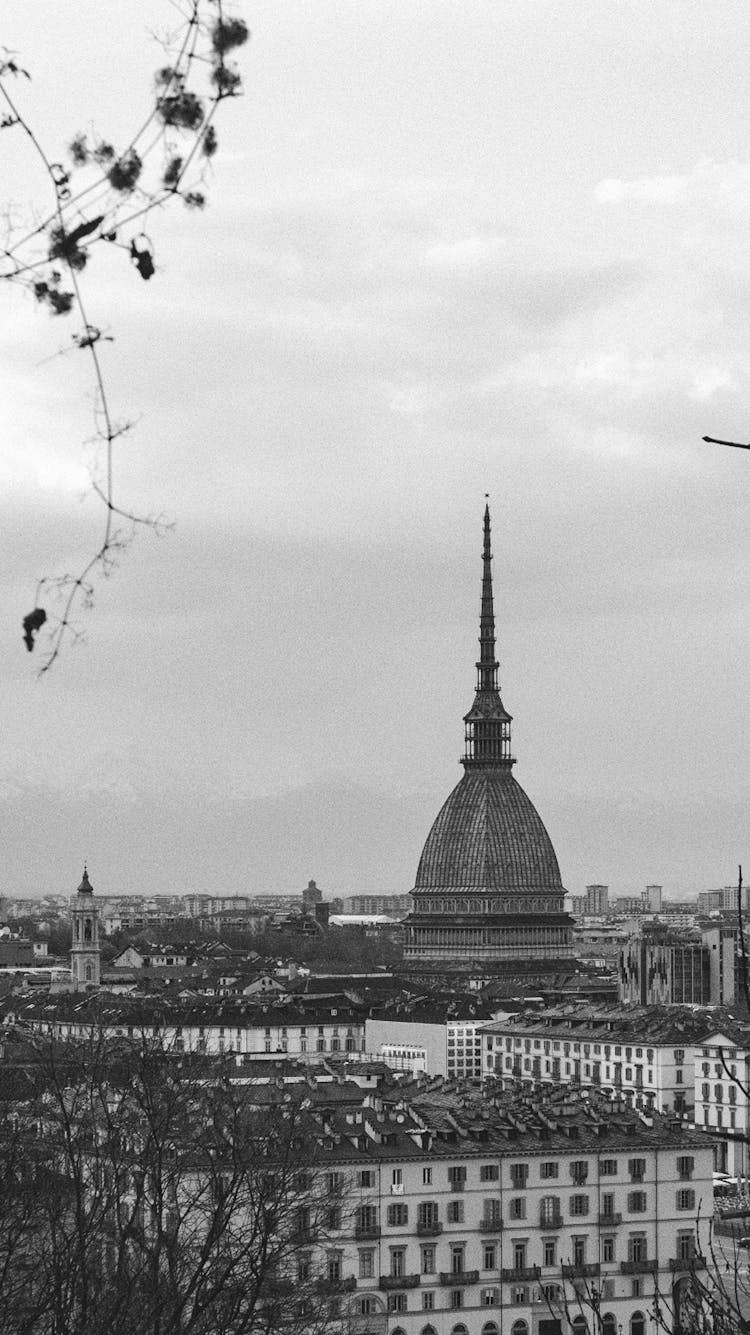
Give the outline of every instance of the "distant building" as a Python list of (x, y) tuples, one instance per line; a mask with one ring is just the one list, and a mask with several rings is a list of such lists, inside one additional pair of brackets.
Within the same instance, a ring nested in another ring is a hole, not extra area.
[(585, 914), (593, 916), (605, 916), (608, 912), (608, 899), (609, 889), (607, 885), (588, 885), (586, 888), (586, 893)]
[(621, 950), (618, 967), (618, 988), (621, 1001), (642, 1005), (664, 1004), (715, 1005), (732, 1005), (735, 998), (735, 967), (736, 933), (732, 927), (716, 927), (704, 931), (694, 941), (663, 929), (631, 937)]
[(317, 904), (321, 903), (323, 899), (323, 893), (316, 884), (315, 880), (311, 879), (303, 891), (302, 896), (303, 909), (308, 910), (312, 908)]
[(100, 955), (98, 907), (94, 899), (93, 888), (89, 880), (86, 866), (84, 866), (83, 876), (75, 897), (71, 902), (72, 945), (71, 950), (71, 978), (73, 990), (79, 991), (100, 987)]
[(532, 802), (513, 777), (509, 715), (503, 705), (498, 684), (491, 562), (490, 513), (486, 506), (484, 517), (483, 565), (477, 681), (473, 705), (465, 717), (464, 776), (451, 793), (434, 822), (423, 849), (413, 891), (414, 909), (406, 920), (406, 961), (472, 965), (478, 961), (532, 963), (540, 974), (556, 973), (561, 961), (572, 959), (572, 920), (564, 909), (565, 892), (552, 842)]

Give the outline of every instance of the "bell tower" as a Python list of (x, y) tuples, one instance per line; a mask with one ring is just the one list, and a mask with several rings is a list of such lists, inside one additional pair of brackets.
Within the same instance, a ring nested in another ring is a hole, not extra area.
[(86, 865), (84, 865), (83, 876), (75, 897), (71, 902), (72, 945), (71, 950), (71, 976), (73, 990), (80, 991), (100, 986), (100, 955), (98, 909), (93, 897), (93, 888), (89, 880)]

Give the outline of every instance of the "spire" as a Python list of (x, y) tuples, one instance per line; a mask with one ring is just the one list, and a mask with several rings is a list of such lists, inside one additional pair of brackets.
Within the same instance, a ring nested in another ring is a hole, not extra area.
[(465, 767), (509, 767), (514, 763), (510, 753), (510, 730), (511, 716), (505, 711), (500, 696), (498, 682), (498, 662), (496, 658), (495, 629), (492, 578), (491, 526), (489, 505), (487, 501), (484, 512), (483, 531), (483, 564), (479, 638), (480, 656), (477, 662), (477, 680), (474, 704), (464, 719), (465, 725), (466, 751), (462, 761)]
[(78, 888), (78, 893), (86, 893), (90, 894), (93, 893), (93, 888), (88, 878), (87, 865), (85, 862), (84, 865), (82, 880)]

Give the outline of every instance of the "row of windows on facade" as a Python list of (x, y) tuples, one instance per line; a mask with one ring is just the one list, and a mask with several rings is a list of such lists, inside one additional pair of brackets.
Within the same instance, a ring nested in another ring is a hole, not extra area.
[[(603, 1056), (607, 1059), (624, 1055), (627, 1061), (643, 1060), (644, 1048), (639, 1046), (581, 1041), (521, 1038), (515, 1035), (512, 1037), (498, 1038), (498, 1046), (505, 1046), (506, 1051), (511, 1052), (516, 1048), (522, 1049), (524, 1053), (537, 1052), (551, 1053), (561, 1052), (565, 1055), (582, 1052), (584, 1056)], [(685, 1060), (685, 1049), (678, 1048), (672, 1050), (675, 1065), (682, 1065)], [(649, 1064), (653, 1064), (655, 1048), (645, 1048), (645, 1058)], [(488, 1034), (488, 1046), (493, 1047), (492, 1036)]]
[[(618, 1159), (603, 1158), (594, 1163), (587, 1159), (576, 1159), (563, 1161), (573, 1182), (582, 1183), (588, 1180), (590, 1169), (598, 1167), (599, 1177), (618, 1176), (620, 1164)], [(447, 1165), (446, 1182), (451, 1191), (464, 1191), (468, 1178), (467, 1165)], [(508, 1174), (513, 1188), (524, 1188), (529, 1184), (530, 1164), (525, 1162), (511, 1162), (508, 1166)], [(632, 1182), (645, 1181), (647, 1170), (647, 1160), (643, 1157), (632, 1157), (627, 1160), (627, 1172)], [(693, 1155), (678, 1155), (675, 1159), (676, 1175), (682, 1180), (690, 1180), (695, 1170), (695, 1160)], [(538, 1174), (540, 1181), (557, 1180), (560, 1175), (560, 1160), (541, 1160), (538, 1165)], [(479, 1165), (479, 1183), (500, 1182), (500, 1165), (496, 1163), (487, 1163)], [(358, 1172), (357, 1183), (362, 1188), (374, 1187), (376, 1183), (375, 1170), (365, 1169)], [(404, 1168), (397, 1167), (391, 1169), (391, 1185), (396, 1187), (404, 1185)], [(422, 1186), (432, 1185), (434, 1169), (431, 1165), (422, 1167)]]
[[(541, 1227), (562, 1227), (563, 1221), (561, 1197), (545, 1196), (539, 1203), (539, 1223)], [(417, 1209), (417, 1227), (423, 1229), (437, 1228), (440, 1224), (438, 1203), (434, 1202), (421, 1202)], [(361, 1233), (378, 1227), (378, 1208), (373, 1205), (361, 1205), (356, 1211), (356, 1227)], [(409, 1205), (400, 1202), (387, 1206), (387, 1227), (406, 1227), (409, 1223)], [(577, 1193), (569, 1197), (569, 1214), (571, 1218), (586, 1218), (592, 1211), (589, 1194)], [(500, 1227), (503, 1222), (500, 1201), (488, 1198), (484, 1202), (482, 1224)], [(645, 1190), (627, 1193), (626, 1214), (645, 1214), (648, 1209), (648, 1198)], [(508, 1202), (507, 1217), (510, 1222), (521, 1222), (527, 1220), (527, 1202), (525, 1197), (511, 1197)], [(679, 1211), (695, 1210), (696, 1194), (692, 1188), (682, 1188), (675, 1192), (675, 1208)], [(448, 1223), (465, 1223), (464, 1201), (453, 1200), (447, 1203), (446, 1218)], [(600, 1217), (603, 1223), (616, 1214), (614, 1195), (605, 1195), (601, 1201)], [(341, 1225), (329, 1223), (330, 1228)]]
[[(635, 1082), (637, 1089), (654, 1083), (653, 1069), (646, 1067), (636, 1067), (606, 1064), (602, 1074), (602, 1063), (596, 1061), (583, 1063), (579, 1060), (566, 1060), (558, 1058), (522, 1057), (519, 1053), (503, 1058), (495, 1057), (495, 1071), (503, 1070), (511, 1071), (517, 1076), (527, 1073), (540, 1078), (542, 1074), (551, 1075), (553, 1080), (559, 1079), (562, 1073), (566, 1075), (573, 1074), (590, 1078), (594, 1084), (601, 1084), (603, 1079), (621, 1084), (623, 1079), (627, 1082)], [(675, 1084), (684, 1084), (684, 1070), (678, 1067), (675, 1071)]]
[[(562, 1256), (557, 1238), (543, 1238), (536, 1251), (526, 1239), (514, 1239), (505, 1255), (511, 1263), (507, 1268), (515, 1273), (537, 1268), (557, 1268), (561, 1262), (578, 1267), (586, 1265), (591, 1241), (588, 1235), (573, 1235), (570, 1250)], [(648, 1262), (648, 1238), (646, 1232), (631, 1232), (626, 1241), (627, 1256), (623, 1258), (630, 1264)], [(402, 1279), (410, 1273), (407, 1257), (411, 1254), (409, 1248), (405, 1245), (389, 1247), (389, 1278)], [(419, 1244), (419, 1275), (427, 1277), (438, 1274), (438, 1247), (434, 1244)], [(695, 1231), (693, 1227), (677, 1231), (676, 1240), (676, 1258), (683, 1261), (692, 1259), (696, 1253)], [(364, 1280), (377, 1278), (377, 1253), (373, 1247), (358, 1251), (358, 1278)], [(466, 1274), (466, 1242), (449, 1245), (449, 1269), (443, 1273), (462, 1276)], [(618, 1263), (618, 1239), (613, 1235), (603, 1235), (601, 1239), (601, 1255), (596, 1257), (605, 1265)], [(332, 1250), (326, 1256), (327, 1277), (331, 1282), (343, 1279), (343, 1252)], [(483, 1243), (481, 1255), (483, 1272), (498, 1270), (499, 1249), (497, 1242)], [(300, 1261), (299, 1280), (309, 1279), (311, 1272), (311, 1258), (305, 1255)]]
[[(358, 1316), (373, 1316), (380, 1310), (378, 1300), (368, 1296), (363, 1296), (356, 1299), (351, 1310)], [(604, 1312), (600, 1319), (601, 1335), (622, 1335), (623, 1326), (612, 1312)], [(646, 1317), (643, 1312), (637, 1311), (631, 1315), (629, 1323), (629, 1335), (646, 1335)], [(571, 1322), (573, 1335), (589, 1335), (589, 1325), (583, 1314), (578, 1314)], [(529, 1335), (529, 1323), (523, 1319), (517, 1319), (511, 1326), (509, 1335)], [(488, 1321), (481, 1326), (481, 1335), (501, 1335), (497, 1321)], [(343, 1304), (340, 1299), (332, 1299), (329, 1305), (329, 1316), (336, 1317), (341, 1314)], [(422, 1311), (434, 1310), (434, 1294), (424, 1293), (422, 1297)], [(450, 1335), (470, 1335), (467, 1326), (462, 1321), (451, 1328)], [(391, 1301), (404, 1295), (391, 1295), (389, 1302), (389, 1311), (407, 1311), (406, 1303), (397, 1305)], [(300, 1303), (298, 1309), (301, 1316), (312, 1314), (312, 1303)], [(435, 1327), (429, 1323), (421, 1328), (419, 1335), (437, 1335)], [(462, 1308), (461, 1291), (452, 1295), (454, 1308)], [(390, 1335), (407, 1335), (401, 1327), (394, 1327)], [(489, 1297), (485, 1305), (495, 1305)]]
[(530, 899), (524, 898), (464, 898), (452, 900), (427, 898), (420, 895), (418, 899), (419, 911), (437, 914), (474, 913), (511, 914), (534, 912), (551, 912), (558, 911), (561, 897), (557, 896)]

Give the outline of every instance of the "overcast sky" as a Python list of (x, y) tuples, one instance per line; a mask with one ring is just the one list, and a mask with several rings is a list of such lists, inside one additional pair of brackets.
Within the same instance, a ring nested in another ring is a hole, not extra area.
[[(658, 881), (671, 896), (732, 882), (750, 854), (750, 532), (750, 454), (702, 444), (702, 435), (750, 439), (750, 145), (748, 141), (750, 12), (745, 0), (354, 0), (240, 4), (253, 36), (242, 54), (245, 97), (222, 108), (208, 210), (199, 216), (178, 206), (149, 223), (158, 269), (148, 284), (118, 255), (91, 261), (85, 280), (93, 319), (116, 338), (103, 351), (115, 415), (138, 420), (119, 453), (120, 496), (129, 506), (174, 517), (177, 529), (163, 540), (141, 534), (85, 619), (87, 644), (70, 648), (41, 682), (19, 636), (39, 575), (68, 569), (92, 550), (98, 514), (84, 483), (92, 400), (83, 357), (64, 355), (76, 325), (52, 319), (19, 292), (0, 292), (0, 579), (0, 894), (72, 890), (85, 857), (98, 892), (297, 891), (313, 876), (327, 894), (410, 890), (428, 828), (455, 782), (476, 673), (483, 495), (490, 492), (502, 699), (514, 718), (515, 775), (540, 810), (572, 893), (595, 881), (626, 894)], [(52, 158), (87, 125), (122, 144), (147, 107), (152, 70), (161, 62), (151, 35), (175, 16), (163, 0), (5, 0), (2, 39), (34, 76), (16, 91)], [(44, 185), (8, 130), (0, 138), (0, 193), (20, 213), (46, 204)]]

